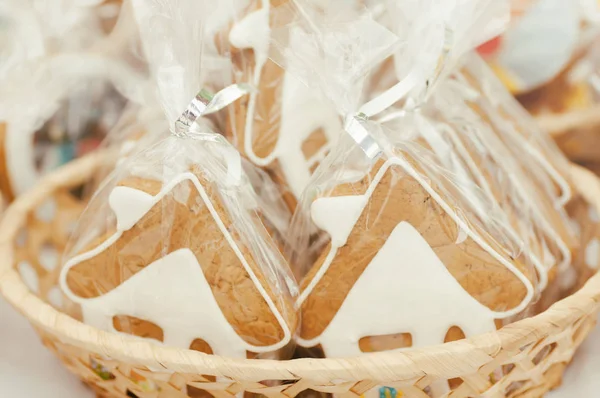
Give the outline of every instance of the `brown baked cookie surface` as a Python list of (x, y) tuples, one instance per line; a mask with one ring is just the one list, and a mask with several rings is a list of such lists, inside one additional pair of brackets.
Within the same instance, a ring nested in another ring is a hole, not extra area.
[[(131, 228), (127, 230), (107, 249), (94, 256), (75, 265), (67, 273), (66, 282), (70, 290), (76, 295), (83, 298), (92, 298), (104, 295), (134, 276), (144, 268), (172, 252), (186, 248), (193, 252), (211, 289), (218, 306), (237, 334), (249, 344), (257, 346), (269, 346), (284, 339), (284, 331), (234, 250), (227, 241), (223, 233), (197, 189), (190, 181), (183, 181), (155, 205)], [(232, 236), (247, 263), (268, 295), (278, 308), (290, 330), (295, 330), (297, 320), (291, 301), (278, 299), (271, 282), (256, 262), (250, 250), (240, 236), (214, 185), (199, 172), (195, 173), (217, 214)], [(137, 177), (129, 177), (120, 181), (117, 185), (133, 188), (155, 196), (163, 186), (159, 181)], [(156, 336), (156, 328), (162, 326), (140, 321), (131, 324), (135, 325), (135, 334), (141, 336), (147, 335)], [(91, 250), (107, 240), (116, 230), (109, 230), (90, 243), (81, 253)], [(251, 216), (251, 221), (258, 229), (256, 233), (268, 240), (268, 235), (258, 216)], [(273, 242), (269, 249), (277, 250)], [(124, 327), (128, 326), (126, 322), (119, 322)]]
[[(469, 294), (483, 305), (495, 311), (504, 311), (518, 306), (526, 296), (527, 288), (514, 274), (470, 237), (462, 234), (461, 229), (453, 219), (419, 183), (405, 172), (401, 166), (392, 164), (384, 173), (353, 228), (345, 244), (338, 249), (330, 265), (301, 305), (302, 324), (300, 330), (300, 338), (307, 340), (314, 339), (323, 333), (338, 311), (355, 283), (371, 262), (397, 225), (402, 222), (407, 222), (417, 229), (452, 275)], [(367, 175), (359, 181), (336, 186), (323, 196), (330, 197), (364, 194), (383, 165), (380, 160)], [(307, 289), (327, 259), (331, 248), (329, 243), (301, 283), (301, 290)], [(515, 259), (514, 264), (531, 280), (535, 278), (529, 269)], [(405, 337), (395, 336), (382, 344), (407, 344)], [(488, 242), (492, 248), (502, 250), (496, 242)], [(364, 342), (368, 350), (373, 350), (373, 342)], [(483, 236), (475, 225), (470, 225), (474, 232)], [(452, 208), (458, 208), (456, 203), (449, 203)]]

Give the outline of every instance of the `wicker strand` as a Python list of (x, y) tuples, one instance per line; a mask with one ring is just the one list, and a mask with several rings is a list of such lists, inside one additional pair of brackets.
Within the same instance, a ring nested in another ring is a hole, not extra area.
[(585, 128), (593, 128), (600, 125), (600, 105), (596, 105), (585, 109), (577, 110), (560, 114), (552, 114), (540, 116), (536, 118), (543, 130), (554, 136), (560, 135), (574, 129)]

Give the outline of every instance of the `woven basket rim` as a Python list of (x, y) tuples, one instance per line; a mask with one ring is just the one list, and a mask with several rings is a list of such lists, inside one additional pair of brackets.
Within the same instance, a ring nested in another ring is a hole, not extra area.
[[(50, 306), (29, 290), (13, 267), (13, 239), (24, 224), (29, 210), (42, 203), (56, 188), (70, 184), (83, 182), (103, 160), (102, 153), (95, 153), (69, 163), (41, 180), (36, 187), (18, 198), (7, 209), (0, 223), (0, 256), (4, 261), (0, 262), (0, 293), (36, 327), (41, 328), (64, 342), (102, 356), (134, 365), (146, 366), (153, 371), (205, 374), (249, 381), (306, 379), (315, 380), (375, 380), (382, 381), (418, 379), (426, 375), (450, 378), (475, 372), (501, 350), (517, 354), (523, 347), (558, 332), (596, 310), (600, 299), (600, 273), (593, 276), (582, 289), (557, 303), (541, 314), (507, 325), (499, 330), (459, 341), (421, 348), (412, 348), (400, 351), (370, 353), (356, 358), (297, 359), (282, 361), (262, 359), (234, 359), (160, 345), (128, 335), (112, 333), (99, 330), (76, 320)], [(573, 181), (580, 189), (583, 196), (600, 210), (600, 181), (588, 170), (572, 165), (571, 169)]]
[(540, 115), (536, 117), (536, 122), (544, 131), (556, 138), (570, 131), (578, 129), (599, 127), (600, 123), (600, 104), (594, 104), (594, 105), (581, 109), (575, 109), (562, 113), (552, 114), (554, 113)]

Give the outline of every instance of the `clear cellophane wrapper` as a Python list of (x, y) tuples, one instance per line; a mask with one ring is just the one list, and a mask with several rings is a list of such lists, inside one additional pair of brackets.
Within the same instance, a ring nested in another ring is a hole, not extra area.
[[(539, 291), (538, 276), (522, 242), (512, 233), (507, 218), (498, 205), (488, 199), (470, 177), (460, 176), (443, 164), (435, 153), (417, 140), (399, 139), (375, 159), (368, 159), (354, 143), (338, 144), (306, 191), (292, 226), (292, 234), (311, 237), (309, 256), (301, 256), (300, 264), (306, 264), (299, 302), (303, 322), (299, 336), (301, 344), (309, 347), (320, 345), (327, 356), (341, 356), (413, 346), (431, 345), (478, 334), (527, 314)], [(406, 132), (419, 128), (410, 118), (404, 118), (394, 126)], [(344, 323), (351, 313), (354, 320), (359, 315), (364, 322)], [(352, 351), (351, 338), (360, 337)], [(386, 136), (392, 137), (398, 131), (387, 131)]]
[(252, 0), (248, 2), (232, 2), (230, 21), (215, 32), (219, 54), (226, 54), (231, 60), (231, 79), (236, 83), (246, 83), (256, 87), (255, 91), (226, 109), (226, 115), (221, 124), (221, 130), (248, 161), (265, 171), (278, 186), (289, 208), (293, 211), (300, 195), (314, 171), (327, 153), (339, 132), (341, 122), (335, 108), (322, 96), (320, 91), (310, 89), (294, 74), (288, 71), (269, 58), (271, 35), (280, 27), (282, 11), (291, 5), (292, 1), (268, 0)]
[(204, 140), (170, 136), (125, 161), (95, 195), (81, 218), (66, 256), (61, 281), (65, 294), (81, 307), (83, 321), (99, 328), (157, 340), (166, 344), (229, 356), (266, 355), (287, 345), (297, 322), (289, 291), (294, 283), (286, 263), (265, 226), (255, 193), (242, 171), (239, 154), (216, 134), (212, 133)]
[[(536, 310), (541, 310), (558, 299), (576, 283), (576, 272), (572, 265), (572, 259), (578, 252), (579, 245), (576, 234), (571, 228), (571, 221), (559, 201), (553, 182), (546, 171), (531, 154), (521, 150), (524, 139), (518, 135), (513, 121), (502, 113), (500, 96), (489, 97), (487, 92), (482, 92), (479, 84), (488, 84), (479, 76), (469, 75), (467, 71), (459, 71), (440, 85), (427, 105), (421, 109), (421, 129), (415, 135), (415, 140), (433, 151), (443, 164), (452, 171), (456, 178), (473, 179), (488, 201), (494, 203), (501, 208), (507, 230), (515, 239), (524, 243), (524, 249), (535, 268), (542, 297)], [(521, 142), (520, 147), (516, 149), (517, 141)]]
[[(47, 171), (95, 149), (117, 121), (125, 104), (130, 100), (141, 102), (144, 95), (141, 75), (135, 66), (124, 61), (121, 56), (127, 47), (131, 32), (121, 29), (107, 36), (99, 26), (99, 15), (89, 6), (67, 2), (58, 5), (50, 2), (23, 3), (18, 5), (9, 2), (2, 5), (2, 11), (9, 11), (9, 22), (3, 32), (12, 44), (6, 48), (7, 54), (0, 67), (0, 125), (2, 149), (2, 173), (0, 180), (2, 192), (11, 199), (33, 185), (37, 179)], [(48, 17), (61, 10), (63, 6), (69, 9), (55, 19)]]
[(504, 142), (534, 184), (534, 188), (552, 201), (544, 200), (540, 201), (538, 206), (561, 239), (570, 250), (572, 267), (566, 269), (559, 282), (565, 288), (579, 286), (595, 272), (600, 264), (600, 257), (598, 253), (598, 240), (600, 236), (599, 218), (593, 206), (585, 200), (570, 180), (569, 165), (567, 160), (547, 133), (541, 130), (532, 117), (524, 111), (514, 99), (509, 95), (482, 60), (474, 55), (466, 60), (461, 79), (480, 92), (477, 108), (487, 114), (489, 119), (497, 126), (498, 137)]
[(91, 178), (85, 184), (83, 191), (85, 197), (89, 199), (99, 188), (105, 179), (121, 164), (134, 155), (155, 143), (167, 135), (169, 127), (160, 108), (149, 104), (141, 105), (130, 102), (123, 109), (118, 119), (104, 137), (97, 149), (105, 158), (99, 167), (93, 171)]
[[(421, 109), (430, 103), (426, 96), (407, 97), (424, 101), (416, 108), (408, 105), (395, 115), (387, 96), (398, 90), (409, 96), (411, 90), (400, 89), (411, 75), (418, 83), (421, 77), (442, 76), (436, 65), (438, 57), (415, 61), (426, 69), (388, 67), (386, 56), (393, 53), (402, 63), (412, 51), (418, 52), (414, 40), (423, 39), (420, 49), (425, 53), (436, 54), (446, 33), (442, 22), (431, 32), (426, 21), (412, 21), (416, 30), (392, 32), (365, 14), (356, 15), (341, 7), (330, 22), (316, 11), (311, 15), (308, 6), (300, 11), (304, 17), (289, 24), (278, 34), (283, 38), (299, 35), (301, 46), (286, 49), (280, 42), (275, 59), (312, 87), (323, 89), (347, 120), (341, 136), (316, 172), (302, 196), (292, 222), (290, 233), (296, 239), (289, 249), (296, 255), (292, 262), (301, 278), (301, 292), (297, 303), (302, 321), (297, 341), (303, 347), (319, 347), (324, 355), (334, 357), (358, 355), (367, 352), (436, 344), (482, 333), (531, 313), (540, 292), (540, 282), (530, 254), (499, 204), (485, 195), (472, 175), (466, 172), (459, 175), (447, 161), (448, 156), (462, 162), (458, 153), (448, 145), (440, 155), (423, 140), (428, 128), (435, 130), (439, 127)], [(383, 124), (368, 120), (367, 116), (375, 119), (375, 113)]]
[[(205, 60), (202, 43), (208, 22), (220, 8), (208, 1), (179, 0), (169, 5), (159, 0), (134, 4), (145, 55), (156, 83), (159, 102), (164, 111), (167, 130), (148, 132), (135, 145), (141, 148), (122, 155), (107, 180), (103, 181), (80, 219), (73, 239), (66, 251), (61, 276), (61, 285), (65, 294), (80, 312), (82, 321), (101, 329), (130, 335), (169, 345), (235, 358), (283, 358), (291, 356), (292, 340), (298, 321), (292, 302), (298, 288), (287, 263), (280, 251), (279, 228), (287, 228), (288, 218), (279, 218), (278, 209), (285, 207), (259, 172), (246, 167), (238, 151), (214, 130), (214, 121), (198, 113), (205, 99), (209, 106), (242, 87), (230, 87), (221, 91), (224, 81), (212, 78), (216, 65)], [(114, 145), (108, 147), (122, 149), (123, 138), (116, 132)], [(258, 196), (250, 181), (258, 181), (263, 189)], [(264, 205), (270, 196), (272, 203), (279, 203), (280, 207)], [(214, 97), (207, 92), (206, 86), (217, 91)]]
[(105, 34), (101, 25), (101, 16), (96, 12), (97, 8), (89, 2), (84, 2), (75, 0), (51, 1), (32, 1), (4, 0), (0, 6), (0, 15), (3, 21), (3, 26), (0, 32), (0, 79), (5, 77), (10, 70), (32, 60), (51, 53), (55, 54), (60, 51), (68, 51), (79, 50), (86, 47), (102, 38)]

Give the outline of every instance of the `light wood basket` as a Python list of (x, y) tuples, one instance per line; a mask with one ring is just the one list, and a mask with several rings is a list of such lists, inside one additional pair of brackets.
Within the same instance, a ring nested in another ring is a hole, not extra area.
[[(402, 398), (444, 398), (499, 397), (528, 398), (539, 397), (560, 383), (563, 372), (581, 343), (595, 325), (600, 299), (600, 275), (593, 277), (580, 291), (557, 303), (541, 314), (506, 326), (495, 332), (441, 345), (398, 352), (381, 352), (348, 359), (298, 359), (286, 361), (232, 359), (163, 346), (127, 336), (97, 330), (66, 315), (49, 304), (56, 295), (57, 265), (42, 264), (40, 253), (51, 245), (59, 254), (63, 250), (71, 227), (83, 206), (68, 192), (88, 178), (102, 161), (100, 155), (92, 155), (71, 163), (43, 180), (32, 190), (15, 201), (7, 210), (0, 226), (0, 293), (32, 323), (47, 347), (57, 355), (67, 368), (92, 387), (102, 398), (197, 398), (212, 395), (219, 398), (241, 396), (243, 391), (275, 398), (292, 397), (303, 394), (333, 393), (341, 397), (357, 397), (378, 386), (390, 386)], [(589, 172), (573, 165), (572, 172), (573, 180), (589, 201), (600, 209), (600, 182)], [(451, 380), (452, 391), (441, 395), (432, 393), (429, 385), (444, 380)], [(35, 283), (23, 278), (15, 265), (27, 262), (37, 275)], [(36, 210), (50, 200), (54, 202), (54, 215), (41, 217)]]
[(586, 108), (572, 111), (560, 114), (549, 114), (536, 117), (537, 122), (541, 128), (555, 138), (572, 130), (584, 128), (600, 128), (600, 103)]

